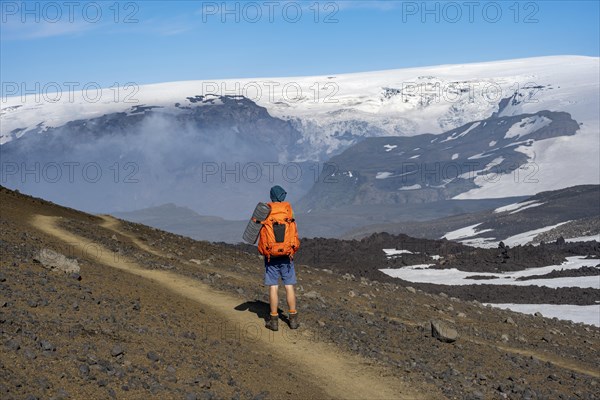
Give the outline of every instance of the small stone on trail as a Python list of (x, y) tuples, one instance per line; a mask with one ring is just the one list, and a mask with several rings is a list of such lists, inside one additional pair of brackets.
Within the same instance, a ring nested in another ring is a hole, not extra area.
[(122, 355), (124, 352), (122, 347), (118, 344), (112, 347), (111, 354), (114, 358), (115, 357)]
[(157, 362), (159, 360), (159, 356), (154, 352), (151, 351), (147, 353), (147, 358), (152, 361), (155, 362)]

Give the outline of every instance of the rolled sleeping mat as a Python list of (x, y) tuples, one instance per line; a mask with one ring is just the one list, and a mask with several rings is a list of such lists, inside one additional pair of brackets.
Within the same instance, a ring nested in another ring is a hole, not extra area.
[(255, 208), (253, 212), (252, 216), (243, 234), (243, 240), (247, 243), (251, 244), (255, 244), (258, 238), (262, 225), (260, 222), (264, 221), (269, 215), (271, 210), (269, 206), (265, 203), (259, 202)]

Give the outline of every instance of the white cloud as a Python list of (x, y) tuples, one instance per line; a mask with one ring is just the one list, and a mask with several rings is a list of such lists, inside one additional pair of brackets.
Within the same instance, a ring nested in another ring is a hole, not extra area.
[(76, 35), (86, 32), (98, 27), (99, 24), (90, 23), (82, 21), (76, 21), (72, 22), (66, 21), (52, 22), (44, 21), (23, 23), (19, 21), (8, 21), (1, 24), (1, 40), (28, 40), (41, 39), (50, 37)]

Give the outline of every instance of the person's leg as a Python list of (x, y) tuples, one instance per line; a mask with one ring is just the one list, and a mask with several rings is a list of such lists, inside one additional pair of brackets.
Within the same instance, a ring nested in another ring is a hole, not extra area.
[(269, 295), (270, 311), (271, 315), (277, 315), (278, 313), (278, 285), (273, 285), (269, 286)]
[(282, 280), (284, 284), (286, 292), (286, 298), (288, 307), (290, 311), (295, 312), (296, 307), (295, 285), (297, 282), (293, 260), (289, 260), (287, 264), (282, 268)]
[(270, 285), (269, 288), (270, 315), (267, 320), (266, 327), (271, 330), (276, 331), (278, 330), (278, 285)]
[(296, 329), (299, 327), (298, 318), (296, 307), (295, 285), (297, 282), (293, 260), (289, 260), (287, 264), (283, 269), (282, 278), (285, 287), (286, 293), (286, 298), (289, 311), (289, 325), (291, 329)]
[(285, 285), (286, 295), (287, 304), (290, 311), (296, 311), (296, 305), (295, 286), (293, 285)]
[(270, 315), (267, 321), (266, 327), (274, 331), (278, 331), (278, 285), (279, 273), (277, 269), (269, 262), (265, 259), (265, 285), (269, 287), (269, 295), (270, 311)]
[(296, 329), (299, 327), (298, 316), (296, 309), (296, 305), (295, 286), (293, 285), (285, 285), (287, 302), (289, 310), (289, 325), (290, 329)]

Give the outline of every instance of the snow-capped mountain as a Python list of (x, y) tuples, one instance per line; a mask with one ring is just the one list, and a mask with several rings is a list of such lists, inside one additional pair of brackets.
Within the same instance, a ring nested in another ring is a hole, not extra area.
[[(241, 218), (247, 214), (248, 203), (261, 201), (274, 182), (280, 183), (283, 173), (292, 176), (311, 176), (301, 171), (307, 167), (302, 163), (286, 170), (279, 162), (300, 136), (290, 123), (270, 116), (265, 109), (244, 98), (222, 96), (217, 98), (197, 96), (188, 100), (196, 106), (177, 106), (177, 112), (166, 112), (161, 108), (143, 107), (125, 112), (112, 113), (93, 118), (71, 121), (60, 127), (49, 127), (38, 133), (28, 133), (1, 146), (2, 158), (2, 184), (36, 196), (44, 196), (62, 204), (95, 212), (127, 211), (172, 202), (189, 207), (208, 215), (219, 215), (230, 218)], [(311, 179), (297, 179), (294, 183), (294, 196), (308, 189), (312, 183)]]
[(42, 131), (48, 127), (59, 127), (72, 120), (88, 119), (116, 112), (130, 112), (138, 106), (161, 107), (164, 112), (177, 112), (180, 106), (195, 105), (189, 99), (201, 95), (236, 95), (246, 97), (263, 107), (274, 117), (292, 121), (303, 135), (299, 142), (309, 144), (310, 151), (297, 157), (312, 158), (337, 152), (362, 136), (408, 136), (424, 133), (441, 133), (473, 121), (487, 118), (497, 111), (501, 100), (516, 95), (520, 105), (505, 108), (505, 114), (532, 113), (542, 110), (565, 111), (581, 122), (598, 121), (599, 58), (577, 56), (555, 56), (461, 65), (449, 65), (327, 76), (242, 79), (214, 81), (186, 81), (67, 93), (57, 96), (51, 94), (8, 97), (2, 104), (2, 127), (0, 133), (0, 145), (31, 131)]
[[(523, 114), (499, 117), (495, 115), (484, 120), (473, 122), (439, 135), (425, 134), (408, 137), (389, 137), (367, 138), (330, 159), (331, 167), (324, 169), (319, 180), (301, 202), (301, 208), (307, 210), (329, 209), (350, 205), (427, 203), (462, 197), (487, 185), (495, 185), (503, 175), (511, 176), (513, 186), (525, 186), (535, 193), (540, 192), (539, 168), (531, 154), (535, 143), (577, 136), (581, 126), (566, 112), (540, 111), (534, 114)], [(510, 185), (503, 185), (503, 195), (494, 197), (509, 197), (513, 195)], [(592, 176), (596, 171), (591, 171), (588, 176)]]
[[(323, 162), (370, 137), (457, 133), (466, 135), (466, 129), (481, 130), (475, 123), (492, 118), (510, 120), (515, 130), (504, 132), (521, 163), (536, 163), (538, 185), (514, 185), (512, 174), (502, 174), (497, 182), (473, 181), (451, 194), (456, 198), (484, 198), (528, 195), (541, 191), (600, 181), (599, 86), (599, 58), (573, 56), (556, 56), (461, 65), (452, 65), (326, 76), (177, 82), (54, 94), (18, 96), (2, 99), (0, 139), (2, 158), (2, 184), (54, 200), (75, 199), (84, 203), (66, 204), (93, 211), (99, 208), (86, 206), (85, 190), (68, 188), (44, 178), (44, 165), (92, 161), (100, 164), (104, 177), (116, 175), (111, 166), (127, 174), (124, 165), (138, 169), (145, 183), (116, 190), (105, 188), (113, 196), (122, 196), (121, 200), (110, 201), (94, 192), (94, 200), (111, 209), (124, 211), (153, 206), (173, 201), (203, 214), (216, 214), (221, 207), (207, 207), (209, 192), (218, 187), (234, 209), (239, 206), (232, 198), (242, 198), (250, 186), (257, 195), (275, 181), (264, 164), (299, 162), (302, 179), (295, 181), (288, 176), (278, 178), (280, 182), (294, 187), (296, 198), (307, 192)], [(237, 179), (226, 176), (210, 188), (202, 184), (207, 161), (225, 173), (238, 161), (241, 167), (258, 164), (262, 167), (260, 183), (253, 181), (256, 171)], [(548, 134), (549, 115), (542, 112), (561, 113), (579, 128)], [(53, 185), (23, 182), (23, 170), (28, 181), (36, 173)], [(36, 162), (41, 162), (40, 171), (26, 175)], [(445, 149), (445, 156), (454, 157), (453, 149)], [(48, 189), (59, 197), (47, 196)], [(532, 134), (545, 129), (546, 135)]]

